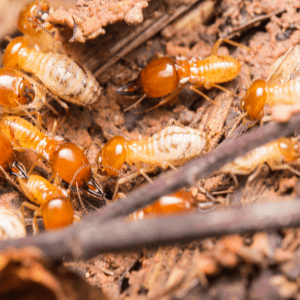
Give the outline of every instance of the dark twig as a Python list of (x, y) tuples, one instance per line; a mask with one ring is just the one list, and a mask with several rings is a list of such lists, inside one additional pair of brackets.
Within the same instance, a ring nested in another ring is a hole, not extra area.
[[(166, 173), (152, 184), (139, 189), (126, 198), (113, 203), (101, 211), (93, 214), (85, 219), (80, 223), (59, 232), (47, 233), (21, 239), (4, 241), (0, 243), (0, 250), (10, 246), (20, 247), (26, 245), (34, 245), (39, 247), (52, 259), (57, 260), (67, 256), (74, 258), (89, 258), (103, 251), (122, 249), (130, 246), (123, 238), (126, 231), (128, 240), (132, 242), (134, 236), (135, 242), (131, 247), (151, 244), (156, 245), (164, 241), (169, 242), (182, 241), (219, 234), (225, 234), (269, 228), (277, 228), (281, 226), (294, 226), (299, 225), (300, 204), (296, 203), (292, 208), (290, 202), (282, 204), (265, 204), (260, 212), (259, 205), (243, 208), (238, 211), (232, 209), (222, 212), (215, 212), (204, 215), (192, 214), (171, 218), (161, 219), (157, 225), (158, 220), (149, 220), (139, 223), (125, 223), (112, 219), (124, 216), (153, 202), (161, 196), (175, 191), (185, 186), (194, 185), (200, 178), (204, 178), (225, 164), (253, 149), (263, 144), (282, 136), (291, 135), (300, 125), (300, 115), (298, 114), (285, 124), (270, 124), (243, 135), (235, 140), (231, 140), (222, 144), (211, 153), (205, 156), (193, 160), (176, 171)], [(266, 218), (267, 212), (273, 212)], [(195, 232), (202, 232), (202, 236)], [(264, 223), (260, 221), (266, 219)]]
[(287, 201), (279, 203), (258, 203), (239, 208), (230, 208), (225, 211), (216, 211), (205, 214), (201, 213), (195, 213), (144, 220), (139, 222), (125, 222), (119, 219), (109, 222), (101, 227), (93, 226), (86, 227), (82, 225), (74, 231), (74, 227), (60, 232), (44, 234), (16, 240), (5, 241), (0, 244), (0, 250), (7, 246), (22, 247), (31, 245), (39, 247), (51, 260), (55, 261), (63, 258), (84, 259), (88, 259), (97, 255), (103, 252), (129, 249), (133, 249), (137, 250), (138, 247), (153, 247), (164, 244), (169, 244), (181, 242), (189, 242), (196, 239), (239, 233), (253, 232), (268, 229), (278, 229), (284, 227), (292, 227), (300, 225), (300, 199), (293, 201)]

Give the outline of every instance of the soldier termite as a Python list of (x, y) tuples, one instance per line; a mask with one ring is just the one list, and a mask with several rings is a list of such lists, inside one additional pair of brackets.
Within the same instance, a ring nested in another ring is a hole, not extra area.
[[(84, 154), (75, 144), (64, 142), (62, 138), (52, 137), (43, 131), (40, 130), (29, 122), (22, 118), (15, 116), (5, 116), (0, 122), (0, 130), (18, 151), (23, 151), (27, 149), (36, 153), (39, 157), (44, 159), (50, 163), (53, 177), (60, 177), (66, 182), (70, 183), (78, 169), (89, 164), (87, 157)], [(104, 195), (102, 189), (96, 181), (89, 166), (81, 170), (77, 175), (74, 181), (74, 185), (85, 189), (89, 193), (97, 197), (103, 197)]]
[(4, 66), (20, 70), (31, 73), (38, 78), (51, 93), (53, 98), (59, 102), (65, 107), (67, 107), (59, 98), (78, 105), (87, 106), (96, 102), (100, 99), (101, 93), (101, 89), (98, 83), (94, 77), (90, 72), (70, 58), (64, 55), (53, 53), (44, 53), (29, 47), (29, 41), (24, 37), (18, 37), (9, 43), (3, 55), (3, 62)]
[(193, 59), (189, 60), (185, 58), (178, 58), (174, 59), (167, 57), (161, 57), (149, 63), (140, 73), (137, 79), (128, 83), (117, 90), (119, 94), (131, 96), (138, 95), (143, 95), (136, 103), (125, 109), (125, 112), (147, 97), (152, 98), (162, 98), (159, 103), (146, 111), (152, 110), (160, 106), (165, 104), (175, 97), (188, 81), (193, 84), (188, 87), (208, 100), (213, 101), (197, 88), (204, 86), (206, 88), (216, 87), (231, 94), (234, 94), (217, 83), (229, 82), (238, 75), (241, 67), (240, 62), (229, 56), (216, 55), (220, 45), (223, 41), (238, 47), (242, 47), (248, 50), (250, 49), (243, 45), (227, 39), (218, 39), (213, 47), (210, 56), (205, 59)]

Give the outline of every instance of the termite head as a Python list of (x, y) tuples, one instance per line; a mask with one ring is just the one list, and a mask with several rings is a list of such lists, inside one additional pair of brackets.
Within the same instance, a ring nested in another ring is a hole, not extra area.
[(56, 174), (65, 181), (72, 184), (72, 185), (85, 188), (89, 193), (95, 196), (99, 197), (103, 197), (104, 193), (93, 177), (92, 171), (88, 160), (83, 151), (78, 148), (75, 144), (71, 143), (64, 143), (58, 147), (58, 148), (52, 155), (50, 158), (50, 162), (53, 174)]
[(29, 44), (28, 40), (24, 37), (22, 36), (14, 39), (10, 42), (5, 51), (3, 55), (3, 64), (4, 66), (9, 68), (20, 69), (21, 67), (19, 64), (19, 54), (21, 50), (27, 48)]
[[(36, 30), (37, 30), (42, 26), (46, 29), (50, 30), (51, 29), (52, 29), (52, 25), (49, 24), (49, 22), (45, 28), (45, 23), (49, 15), (50, 11), (49, 3), (46, 1), (33, 1), (24, 7), (21, 12), (18, 19), (18, 28), (23, 34), (27, 34), (29, 35), (34, 34)], [(49, 28), (50, 25), (51, 28)]]
[(195, 209), (196, 201), (194, 197), (193, 197), (191, 193), (183, 190), (176, 191), (178, 192), (167, 195), (161, 197), (153, 204), (148, 206), (141, 210), (137, 211), (130, 215), (130, 220), (138, 220), (143, 219), (148, 216), (162, 214), (173, 214), (191, 211), (191, 210)]
[(254, 81), (248, 89), (245, 96), (242, 98), (241, 103), (241, 107), (246, 111), (250, 118), (255, 119), (260, 119), (263, 115), (263, 109), (266, 102), (266, 98), (267, 96), (265, 86), (266, 88), (266, 81), (259, 79)]
[(35, 92), (32, 86), (28, 80), (24, 78), (20, 82), (18, 91), (19, 99), (19, 103), (22, 104), (20, 105), (27, 104), (33, 101), (35, 97)]
[(117, 169), (118, 171), (126, 161), (127, 153), (127, 145), (128, 141), (124, 137), (120, 136), (115, 136), (108, 141), (102, 148), (97, 157), (97, 163), (100, 167), (100, 170), (103, 175), (114, 176), (118, 175)]
[(168, 57), (163, 57), (150, 62), (141, 72), (139, 76), (136, 80), (132, 81), (121, 87), (116, 91), (122, 95), (133, 95), (144, 94), (151, 98), (156, 98), (165, 96), (171, 93), (178, 87), (179, 81), (174, 60)]
[(298, 143), (289, 138), (281, 138), (278, 140), (278, 144), (281, 154), (283, 155), (285, 163), (286, 162), (290, 162), (294, 161), (300, 156), (299, 147)]
[(44, 226), (46, 230), (55, 229), (67, 226), (73, 223), (73, 207), (70, 200), (67, 198), (56, 198), (58, 199), (53, 199), (44, 204), (41, 208), (42, 210), (42, 214), (43, 218)]

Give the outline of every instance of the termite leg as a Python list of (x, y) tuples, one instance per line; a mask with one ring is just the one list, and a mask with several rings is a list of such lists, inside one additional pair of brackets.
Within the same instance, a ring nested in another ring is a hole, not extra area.
[(147, 95), (148, 94), (144, 94), (142, 97), (133, 104), (128, 107), (124, 109), (124, 112), (126, 112), (134, 107), (144, 99)]
[(202, 187), (198, 185), (197, 186), (197, 187), (199, 191), (200, 192), (206, 196), (207, 198), (213, 201), (217, 201), (216, 200), (207, 190)]
[(143, 113), (151, 111), (167, 103), (173, 99), (175, 97), (176, 97), (183, 87), (183, 85), (179, 84), (175, 90), (170, 94), (165, 97), (162, 98), (158, 104), (154, 106), (139, 113)]
[(22, 212), (24, 219), (25, 217), (25, 213), (24, 209), (25, 207), (34, 211), (33, 227), (33, 231), (35, 235), (38, 231), (37, 217), (40, 216), (42, 216), (40, 209), (40, 208), (28, 202), (23, 202), (21, 206), (21, 212)]
[(206, 82), (204, 85), (204, 87), (208, 89), (212, 87), (219, 88), (217, 89), (223, 90), (223, 91), (228, 93), (235, 97), (239, 97), (239, 95), (234, 93), (231, 91), (222, 86), (215, 83), (210, 82)]
[(207, 100), (214, 104), (216, 103), (216, 102), (212, 100), (212, 99), (196, 88), (198, 86), (192, 85), (190, 85), (189, 88), (206, 99)]
[(1, 165), (0, 168), (1, 171), (4, 175), (7, 181), (11, 182), (9, 183), (12, 184), (22, 195), (22, 190), (20, 188), (15, 182), (3, 168)]
[(152, 184), (153, 182), (146, 173), (149, 172), (153, 171), (155, 169), (152, 167), (148, 167), (150, 168), (139, 169), (139, 171), (135, 172), (134, 173), (129, 175), (124, 178), (117, 180), (114, 193), (112, 199), (113, 200), (114, 200), (117, 194), (119, 187), (119, 185), (124, 183), (140, 175), (143, 175), (146, 180), (147, 180)]
[(211, 56), (216, 55), (217, 55), (218, 50), (222, 42), (225, 42), (234, 46), (243, 48), (249, 51), (250, 51), (250, 47), (249, 49), (248, 47), (244, 45), (233, 41), (228, 39), (223, 38), (219, 38), (221, 39), (218, 39), (215, 43), (212, 48), (211, 54), (210, 54)]
[(92, 145), (97, 145), (101, 151), (102, 147), (102, 145), (98, 142), (92, 141), (88, 146), (84, 148), (84, 151), (83, 151), (86, 156), (89, 152), (90, 148)]
[[(247, 113), (242, 113), (238, 118), (237, 116), (237, 120), (234, 125), (231, 129), (226, 138), (229, 138), (233, 132), (237, 127), (243, 119), (243, 117), (244, 119)], [(226, 128), (225, 129), (226, 131)]]
[(77, 181), (76, 182), (76, 188), (79, 201), (79, 202), (83, 209), (85, 214), (87, 215), (88, 214), (85, 206), (80, 195), (79, 189)]
[(272, 121), (272, 116), (264, 116), (260, 121), (260, 126), (264, 126), (262, 125), (266, 122)]
[(300, 177), (300, 172), (291, 166), (287, 164), (277, 165), (278, 166), (272, 165), (269, 164), (270, 167), (273, 171), (278, 170), (288, 170), (290, 171), (299, 177)]

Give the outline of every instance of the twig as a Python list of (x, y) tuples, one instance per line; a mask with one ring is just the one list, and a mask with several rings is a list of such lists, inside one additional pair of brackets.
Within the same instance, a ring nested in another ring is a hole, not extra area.
[[(111, 59), (101, 67), (95, 72), (94, 71), (94, 76), (97, 77), (107, 69), (117, 62), (121, 57), (125, 56), (132, 51), (149, 39), (163, 28), (182, 14), (192, 7), (195, 3), (194, 3), (190, 5), (182, 5), (176, 9), (176, 10), (173, 14), (169, 15), (170, 14), (165, 14), (160, 18), (153, 24), (152, 24), (136, 38), (127, 46), (120, 51), (116, 56)], [(112, 52), (115, 54), (116, 52), (117, 51)]]
[(61, 260), (62, 258), (85, 259), (89, 259), (103, 252), (130, 249), (137, 250), (138, 247), (153, 247), (164, 244), (181, 243), (189, 242), (196, 239), (239, 233), (253, 232), (268, 229), (278, 229), (284, 227), (294, 227), (300, 225), (300, 199), (293, 201), (287, 201), (279, 203), (258, 203), (240, 208), (230, 208), (225, 211), (216, 211), (205, 214), (201, 213), (191, 213), (183, 215), (158, 218), (145, 220), (137, 222), (125, 222), (119, 219), (110, 222), (100, 227), (94, 226), (79, 226), (74, 233), (74, 227), (60, 232), (54, 233), (42, 234), (21, 239), (11, 240), (5, 241), (0, 244), (0, 250), (8, 246), (18, 247), (31, 246), (37, 246), (53, 261)]
[(285, 11), (286, 13), (286, 9), (279, 9), (281, 10), (277, 10), (266, 15), (263, 15), (251, 20), (245, 24), (238, 27), (234, 29), (231, 33), (226, 36), (226, 38), (231, 39), (242, 32), (247, 30), (258, 25), (255, 24), (259, 24), (264, 21), (269, 20), (272, 16), (284, 13)]
[(139, 189), (126, 198), (113, 203), (101, 211), (91, 215), (77, 224), (62, 231), (42, 234), (21, 239), (4, 241), (0, 243), (0, 250), (10, 246), (19, 247), (30, 245), (38, 246), (53, 260), (59, 260), (64, 257), (79, 258), (89, 258), (102, 252), (145, 245), (157, 245), (163, 242), (187, 241), (192, 239), (214, 235), (228, 234), (238, 232), (242, 232), (287, 226), (296, 226), (300, 224), (300, 202), (290, 202), (282, 204), (269, 203), (264, 205), (259, 204), (239, 209), (230, 209), (226, 211), (209, 213), (205, 215), (191, 214), (169, 218), (147, 220), (137, 223), (127, 223), (112, 219), (124, 216), (153, 202), (161, 196), (175, 191), (185, 186), (194, 185), (200, 178), (204, 178), (225, 164), (253, 149), (263, 144), (280, 137), (292, 134), (300, 125), (300, 115), (298, 114), (287, 123), (281, 124), (270, 124), (243, 135), (235, 140), (231, 140), (222, 144), (211, 153), (205, 156), (193, 160), (178, 170), (163, 175), (152, 184)]

